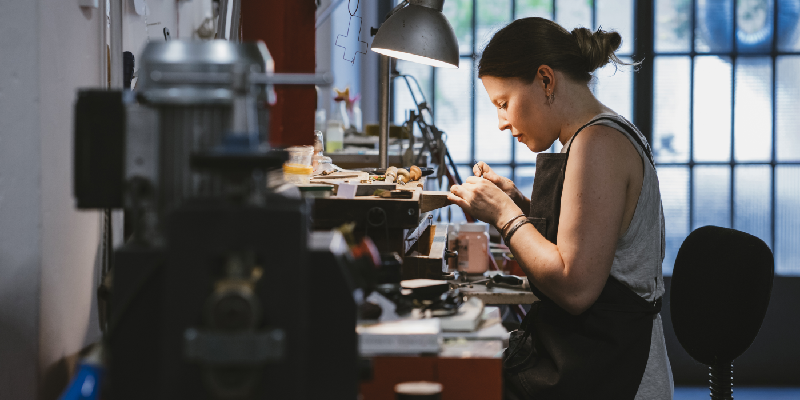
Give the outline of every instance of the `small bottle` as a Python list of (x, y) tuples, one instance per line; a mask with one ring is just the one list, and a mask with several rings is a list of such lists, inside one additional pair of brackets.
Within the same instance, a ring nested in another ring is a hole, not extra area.
[(344, 133), (344, 129), (342, 123), (336, 119), (332, 119), (327, 122), (326, 136), (325, 147), (325, 152), (330, 153), (336, 152), (338, 150), (342, 149), (343, 145)]
[(338, 97), (335, 99), (336, 105), (336, 109), (334, 112), (334, 119), (338, 119), (342, 124), (345, 131), (349, 130), (351, 126), (350, 119), (348, 113), (347, 106), (347, 102), (342, 98)]
[(363, 133), (362, 116), (362, 111), (360, 107), (360, 99), (357, 99), (353, 101), (351, 108), (351, 126), (354, 131), (358, 133)]
[(323, 133), (319, 130), (315, 130), (314, 133), (315, 137), (314, 142), (314, 149), (315, 155), (319, 156), (323, 156), (324, 146), (324, 140)]
[(488, 270), (489, 258), (489, 236), (488, 232), (489, 228), (488, 224), (482, 223), (465, 223), (460, 226), (458, 234), (458, 269), (463, 272), (469, 274), (483, 274)]

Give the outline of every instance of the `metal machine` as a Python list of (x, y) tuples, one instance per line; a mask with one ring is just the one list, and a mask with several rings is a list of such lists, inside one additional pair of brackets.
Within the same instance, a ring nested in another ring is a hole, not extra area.
[(268, 191), (267, 177), (286, 160), (286, 152), (269, 149), (267, 132), (272, 84), (323, 84), (331, 80), (322, 75), (273, 74), (270, 56), (263, 43), (199, 42), (151, 42), (143, 52), (137, 91), (80, 90), (75, 111), (75, 194), (78, 209), (124, 209), (131, 232), (124, 246), (114, 250), (109, 318), (105, 334), (108, 374), (103, 397), (110, 399), (258, 399), (356, 398), (357, 390), (356, 310), (347, 266), (349, 254), (341, 235), (332, 232), (310, 233), (311, 202)]

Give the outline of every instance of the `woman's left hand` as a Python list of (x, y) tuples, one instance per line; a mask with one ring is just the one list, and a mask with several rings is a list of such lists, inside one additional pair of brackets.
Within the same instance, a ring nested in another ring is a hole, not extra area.
[(503, 224), (515, 216), (522, 214), (522, 212), (512, 199), (492, 182), (480, 177), (473, 176), (466, 179), (465, 183), (461, 185), (452, 185), (448, 198), (451, 202), (459, 206), (466, 212), (475, 218), (493, 225)]

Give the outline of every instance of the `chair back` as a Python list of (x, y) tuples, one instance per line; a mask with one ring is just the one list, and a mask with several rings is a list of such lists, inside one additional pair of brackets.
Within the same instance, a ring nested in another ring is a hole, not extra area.
[(684, 241), (678, 253), (674, 267), (670, 292), (671, 318), (675, 333), (682, 347), (696, 360), (711, 367), (712, 398), (731, 398), (714, 396), (715, 384), (718, 391), (730, 393), (730, 385), (732, 362), (752, 344), (762, 324), (770, 299), (774, 273), (773, 253), (761, 239), (741, 231), (713, 226), (705, 226), (695, 230)]

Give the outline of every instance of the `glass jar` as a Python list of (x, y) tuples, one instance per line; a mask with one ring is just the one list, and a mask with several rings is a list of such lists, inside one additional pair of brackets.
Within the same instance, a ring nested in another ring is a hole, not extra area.
[(310, 179), (313, 173), (313, 169), (310, 165), (308, 166), (297, 164), (293, 164), (285, 163), (283, 166), (283, 171), (284, 181), (288, 183), (292, 183), (297, 185), (310, 183)]
[(489, 260), (489, 225), (484, 223), (464, 223), (460, 225), (457, 237), (458, 241), (458, 269), (464, 273), (473, 274), (483, 274), (488, 270)]
[(314, 153), (314, 146), (294, 146), (287, 148), (289, 159), (283, 164), (284, 180), (287, 182), (297, 184), (309, 184), (311, 175), (313, 174), (314, 169), (312, 166), (312, 157)]
[(286, 164), (293, 164), (305, 166), (312, 166), (312, 158), (315, 149), (314, 146), (304, 145), (306, 146), (293, 146), (286, 149), (289, 154), (289, 158)]

